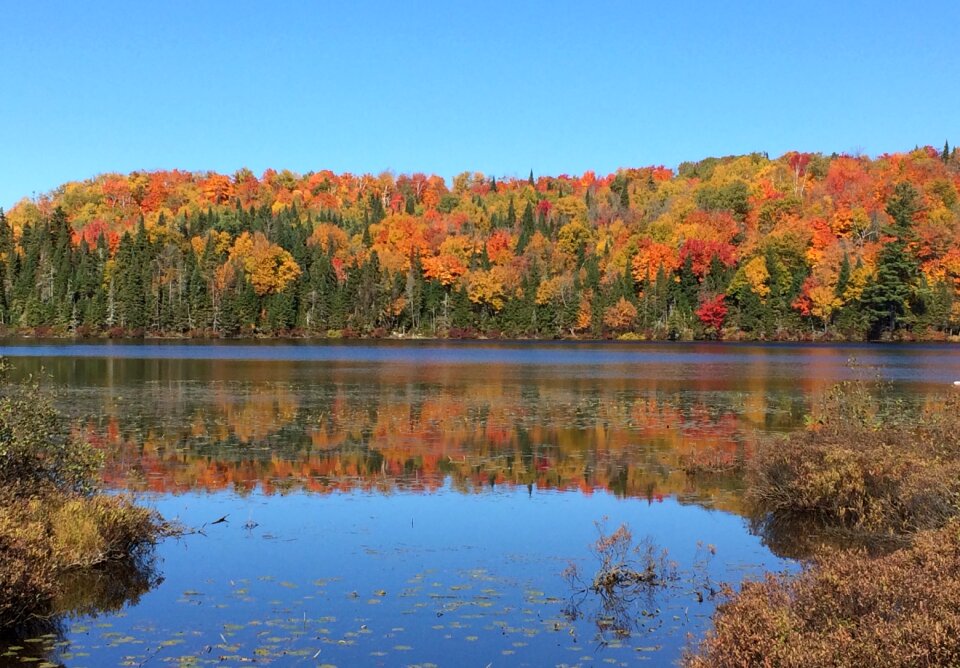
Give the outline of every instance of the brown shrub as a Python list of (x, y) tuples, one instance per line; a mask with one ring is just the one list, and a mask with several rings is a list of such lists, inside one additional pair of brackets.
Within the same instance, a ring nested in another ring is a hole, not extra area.
[(95, 566), (106, 562), (128, 558), (142, 546), (153, 543), (160, 533), (160, 522), (155, 513), (147, 509), (134, 505), (131, 500), (124, 497), (99, 495), (91, 497), (75, 497), (65, 499), (62, 504), (47, 511), (52, 552), (58, 568), (64, 569)]
[(683, 662), (688, 668), (725, 668), (759, 666), (805, 667), (818, 666), (898, 667), (960, 665), (960, 522), (954, 521), (941, 530), (920, 532), (911, 546), (879, 558), (871, 558), (860, 552), (833, 552), (819, 557), (798, 576), (768, 575), (764, 581), (744, 583), (741, 592), (720, 605), (714, 617), (714, 628), (695, 651), (686, 655)]
[(47, 609), (55, 592), (55, 570), (44, 528), (41, 523), (28, 521), (23, 502), (16, 502), (0, 494), (0, 629), (16, 626), (26, 621), (33, 614)]
[(139, 549), (151, 544), (159, 537), (162, 525), (154, 512), (134, 505), (129, 498), (102, 495), (86, 496), (50, 492), (40, 497), (22, 499), (5, 492), (0, 494), (0, 629), (16, 626), (31, 619), (48, 615), (55, 596), (60, 594), (61, 578), (70, 571), (89, 568), (122, 560), (134, 565)]
[(99, 453), (89, 445), (71, 436), (50, 398), (35, 382), (11, 383), (7, 380), (7, 366), (0, 359), (0, 630), (14, 630), (29, 621), (46, 618), (52, 613), (53, 600), (58, 591), (58, 579), (73, 568), (88, 568), (116, 560), (126, 560), (135, 565), (140, 547), (154, 543), (162, 531), (162, 523), (155, 512), (135, 506), (130, 499), (94, 493), (98, 485)]
[(747, 501), (764, 524), (773, 525), (810, 520), (825, 529), (865, 538), (892, 540), (907, 538), (916, 531), (939, 528), (960, 512), (960, 400), (954, 396), (940, 410), (914, 414), (857, 382), (838, 386), (823, 403), (810, 429), (761, 444), (747, 468)]

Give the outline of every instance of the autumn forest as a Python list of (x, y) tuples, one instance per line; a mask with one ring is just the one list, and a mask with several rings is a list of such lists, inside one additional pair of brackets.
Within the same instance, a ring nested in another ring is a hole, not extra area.
[(8, 333), (68, 336), (176, 336), (465, 337), (783, 340), (946, 339), (960, 334), (960, 152), (945, 145), (876, 157), (791, 153), (772, 159), (762, 154), (707, 159), (678, 166), (623, 169), (608, 175), (497, 177), (465, 172), (448, 183), (439, 176), (264, 172), (259, 178), (246, 168), (231, 175), (166, 171), (108, 174), (68, 184), (0, 213), (0, 323)]

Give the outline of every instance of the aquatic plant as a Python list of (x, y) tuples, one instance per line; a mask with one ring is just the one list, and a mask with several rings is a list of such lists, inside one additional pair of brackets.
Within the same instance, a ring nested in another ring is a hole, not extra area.
[[(667, 551), (658, 548), (649, 537), (636, 542), (629, 527), (624, 523), (613, 532), (608, 532), (605, 519), (595, 523), (599, 536), (589, 548), (597, 563), (594, 575), (587, 580), (578, 565), (571, 562), (562, 574), (571, 586), (573, 594), (566, 609), (569, 618), (584, 617), (583, 606), (588, 597), (593, 596), (599, 599), (599, 609), (592, 615), (601, 636), (611, 632), (616, 636), (629, 636), (638, 626), (638, 620), (657, 616), (659, 612), (653, 600), (655, 591), (679, 580), (678, 565), (669, 559)], [(641, 599), (651, 603), (645, 610), (634, 609), (634, 604)]]

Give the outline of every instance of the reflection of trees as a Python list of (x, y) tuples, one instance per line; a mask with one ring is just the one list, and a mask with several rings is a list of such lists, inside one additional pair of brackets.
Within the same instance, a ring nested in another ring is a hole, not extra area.
[[(781, 377), (768, 358), (769, 349), (758, 348), (728, 378), (692, 354), (689, 363), (674, 360), (639, 368), (530, 366), (507, 364), (422, 364), (352, 361), (321, 362), (92, 358), (19, 359), (17, 372), (38, 373), (41, 363), (56, 381), (71, 388), (64, 396), (65, 411), (83, 418), (82, 431), (108, 453), (108, 480), (116, 486), (163, 491), (261, 487), (268, 492), (292, 487), (324, 492), (345, 489), (435, 489), (449, 479), (458, 489), (471, 490), (492, 484), (531, 485), (551, 489), (606, 489), (616, 494), (652, 499), (671, 494), (683, 501), (739, 510), (737, 477), (689, 476), (682, 472), (688, 461), (735, 462), (750, 454), (758, 434), (796, 429), (809, 411), (812, 398), (835, 382), (834, 356), (820, 376)], [(815, 353), (805, 353), (797, 362), (808, 364)]]
[[(752, 417), (763, 412), (753, 394), (747, 406), (745, 395), (675, 391), (573, 381), (548, 384), (473, 382), (362, 383), (329, 380), (301, 386), (278, 382), (185, 383), (173, 386), (147, 386), (134, 397), (116, 401), (104, 400), (83, 423), (84, 435), (108, 453), (106, 476), (111, 485), (157, 491), (261, 487), (268, 492), (293, 487), (319, 492), (353, 489), (437, 489), (448, 477), (456, 488), (468, 491), (491, 485), (530, 485), (550, 489), (608, 490), (619, 495), (659, 499), (666, 495), (737, 510), (736, 479), (696, 479), (682, 473), (685, 460), (704, 452), (733, 460), (749, 453), (758, 432)], [(794, 422), (792, 407), (787, 408), (781, 429)]]

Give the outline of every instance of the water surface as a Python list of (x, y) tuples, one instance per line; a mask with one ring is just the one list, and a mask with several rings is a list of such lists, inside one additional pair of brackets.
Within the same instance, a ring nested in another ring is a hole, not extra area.
[[(376, 665), (629, 665), (645, 658), (661, 665), (677, 659), (688, 633), (701, 634), (716, 603), (709, 595), (718, 582), (795, 566), (771, 553), (742, 519), (742, 482), (735, 476), (694, 477), (683, 473), (690, 461), (737, 462), (768, 434), (799, 428), (816, 398), (838, 380), (881, 374), (911, 406), (939, 402), (960, 376), (960, 359), (946, 346), (876, 346), (428, 343), (339, 344), (15, 343), (0, 350), (14, 359), (17, 375), (48, 375), (76, 429), (107, 454), (106, 483), (203, 532), (159, 545), (152, 571), (98, 609), (95, 600), (72, 601), (60, 631), (10, 654), (15, 666), (25, 653), (73, 666), (177, 664)], [(597, 597), (576, 598), (561, 574), (571, 560), (588, 574), (597, 564), (589, 549), (603, 517), (610, 531), (627, 522), (638, 539), (647, 535), (676, 562), (678, 578), (630, 603), (631, 634), (617, 633)]]

